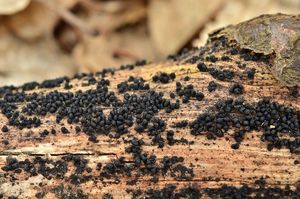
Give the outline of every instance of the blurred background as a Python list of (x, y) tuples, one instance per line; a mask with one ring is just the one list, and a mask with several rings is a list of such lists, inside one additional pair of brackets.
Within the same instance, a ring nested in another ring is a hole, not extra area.
[(104, 68), (117, 67), (123, 64), (133, 63), (138, 60), (145, 59), (152, 62), (162, 60), (168, 55), (176, 53), (186, 47), (205, 45), (207, 34), (213, 30), (230, 24), (234, 24), (263, 14), (273, 13), (300, 14), (300, 0), (0, 0), (0, 85), (18, 85), (30, 81), (37, 81), (64, 76), (71, 76), (78, 72), (94, 72)]

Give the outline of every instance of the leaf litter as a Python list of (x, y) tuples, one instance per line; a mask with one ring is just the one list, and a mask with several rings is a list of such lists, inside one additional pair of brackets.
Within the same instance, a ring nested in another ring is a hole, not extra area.
[[(230, 24), (234, 24), (261, 14), (280, 12), (288, 14), (297, 14), (300, 10), (300, 3), (296, 0), (268, 0), (264, 1), (252, 0), (239, 1), (235, 0), (218, 0), (214, 1), (202, 0), (168, 0), (162, 1), (154, 0), (23, 0), (0, 0), (0, 85), (6, 85), (10, 84), (19, 85), (28, 81), (42, 81), (46, 79), (64, 76), (71, 76), (78, 72), (93, 72), (110, 67), (118, 67), (119, 65), (133, 63), (139, 60), (144, 59), (153, 62), (164, 59), (167, 55), (177, 53), (185, 47), (203, 45), (208, 33), (213, 30)], [(259, 3), (259, 7), (255, 6)]]

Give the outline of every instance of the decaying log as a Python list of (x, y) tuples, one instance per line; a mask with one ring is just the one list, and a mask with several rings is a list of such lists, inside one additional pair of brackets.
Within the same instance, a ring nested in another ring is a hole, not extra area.
[(19, 87), (1, 87), (0, 117), (0, 198), (147, 198), (225, 198), (244, 198), (251, 197), (274, 198), (300, 198), (300, 188), (299, 184), (300, 174), (300, 101), (298, 95), (298, 88), (285, 87), (275, 79), (271, 71), (275, 59), (274, 54), (264, 55), (245, 49), (241, 49), (236, 42), (222, 37), (210, 40), (205, 47), (184, 52), (175, 56), (171, 56), (164, 62), (123, 66), (116, 71), (106, 70), (93, 75), (87, 74), (78, 75), (73, 78), (64, 78), (46, 81), (40, 84), (29, 83)]

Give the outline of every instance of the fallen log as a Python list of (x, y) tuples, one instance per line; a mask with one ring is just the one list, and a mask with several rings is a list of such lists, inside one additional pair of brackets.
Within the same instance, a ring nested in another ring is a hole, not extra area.
[[(273, 69), (277, 54), (260, 52), (240, 46), (238, 41), (213, 34), (206, 46), (169, 56), (169, 60), (159, 63), (148, 63), (141, 61), (133, 65), (122, 66), (116, 70), (107, 69), (95, 74), (79, 74), (72, 78), (60, 78), (39, 83), (31, 82), (19, 87), (8, 86), (0, 88), (0, 130), (0, 198), (241, 198), (300, 198), (300, 158), (300, 105), (298, 88), (285, 86), (274, 75)], [(287, 18), (295, 18), (295, 16), (279, 16)], [(298, 17), (295, 27), (300, 24)]]

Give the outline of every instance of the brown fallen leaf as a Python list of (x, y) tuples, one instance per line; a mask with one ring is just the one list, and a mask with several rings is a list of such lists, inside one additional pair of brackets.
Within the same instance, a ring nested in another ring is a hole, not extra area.
[(204, 29), (200, 34), (200, 38), (194, 41), (194, 46), (200, 46), (204, 45), (208, 37), (208, 33), (219, 28), (226, 26), (230, 24), (235, 24), (263, 14), (274, 14), (278, 13), (293, 14), (299, 14), (300, 10), (300, 1), (298, 0), (242, 0), (244, 1), (236, 0), (228, 0), (217, 15), (214, 21), (207, 23)]
[(57, 46), (55, 42), (51, 37), (47, 37), (37, 40), (34, 42), (27, 42), (14, 36), (8, 29), (1, 25), (0, 28), (0, 85), (19, 85), (25, 82), (32, 81), (42, 81), (46, 79), (58, 77), (68, 75), (73, 75), (76, 71), (75, 65), (72, 59), (61, 51)]
[(54, 36), (58, 45), (64, 52), (71, 53), (74, 48), (81, 39), (82, 37), (82, 32), (79, 31), (73, 27), (63, 21), (60, 21), (56, 26), (54, 32)]
[[(63, 21), (75, 28), (84, 34), (96, 35), (99, 32), (93, 27), (89, 26), (86, 22), (86, 21), (81, 20), (81, 19), (69, 10), (62, 6), (59, 6), (59, 7), (51, 1), (43, 0), (37, 0), (40, 2), (50, 10), (57, 14), (57, 16), (61, 17)], [(73, 5), (79, 0), (70, 0), (69, 1), (74, 3), (70, 4)]]
[[(95, 36), (97, 33), (104, 34), (108, 34), (115, 31), (115, 30), (130, 24), (134, 24), (140, 21), (145, 18), (146, 14), (146, 10), (145, 5), (143, 1), (104, 1), (82, 0), (78, 0), (78, 4), (74, 13), (73, 11), (73, 16), (68, 13), (62, 13), (63, 21), (59, 22), (56, 28), (54, 33), (57, 40), (61, 48), (67, 52), (71, 52), (77, 43), (87, 34)], [(54, 9), (55, 7), (51, 8)]]
[(158, 51), (164, 56), (176, 52), (184, 46), (200, 29), (204, 24), (214, 16), (217, 11), (222, 5), (223, 0), (184, 0), (186, 1), (178, 0), (166, 0), (162, 1), (158, 0), (152, 0), (149, 5), (148, 12), (149, 30), (151, 34), (151, 37)]
[[(17, 13), (6, 18), (5, 23), (16, 35), (23, 39), (30, 41), (37, 39), (45, 35), (51, 35), (54, 27), (58, 20), (61, 16), (57, 13), (45, 5), (42, 1), (35, 0), (30, 3), (28, 7), (20, 12)], [(56, 6), (59, 5), (60, 9), (67, 9), (73, 6), (78, 0), (52, 0), (47, 2)]]
[[(119, 4), (118, 9), (119, 7), (119, 10), (115, 9), (115, 12), (109, 12), (90, 8), (88, 11), (88, 15), (85, 19), (86, 23), (90, 25), (88, 26), (94, 27), (99, 30), (99, 32), (109, 33), (117, 29), (126, 25), (133, 24), (134, 24), (140, 21), (146, 17), (146, 6), (144, 2), (145, 1), (138, 0), (135, 0), (131, 1), (114, 1), (115, 5), (113, 6), (117, 7), (117, 3)], [(99, 2), (99, 5), (105, 6), (105, 3), (109, 3), (109, 1), (107, 2)]]
[(107, 35), (101, 35), (96, 37), (86, 36), (83, 39), (75, 48), (73, 52), (73, 56), (82, 72), (94, 72), (104, 68), (111, 67), (117, 67), (123, 64), (131, 63), (141, 59), (146, 58), (150, 60), (155, 60), (157, 56), (155, 52), (154, 48), (147, 34), (145, 25), (140, 25), (135, 28), (129, 28), (122, 31)]
[(100, 12), (113, 13), (119, 12), (125, 9), (126, 5), (129, 2), (120, 0), (107, 1), (103, 1), (87, 0), (78, 0), (82, 6), (89, 10), (98, 11)]
[(18, 12), (26, 8), (30, 2), (30, 0), (0, 0), (0, 14), (3, 15), (10, 15)]

